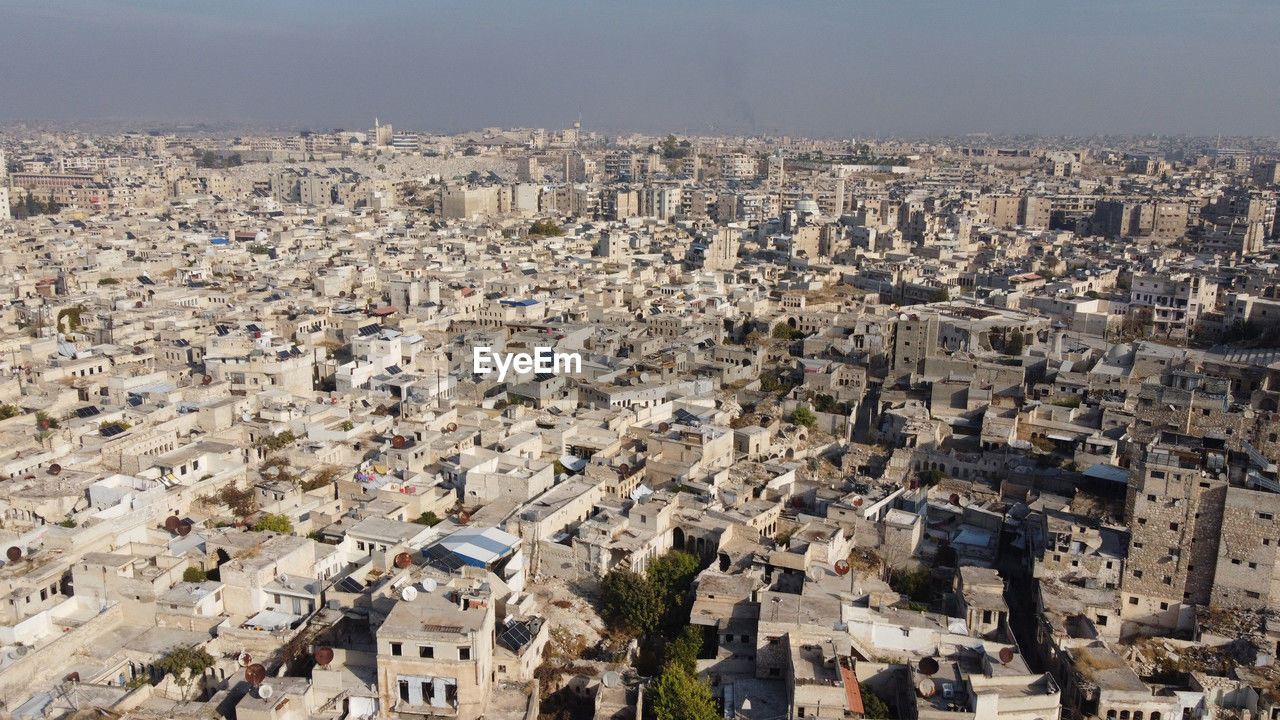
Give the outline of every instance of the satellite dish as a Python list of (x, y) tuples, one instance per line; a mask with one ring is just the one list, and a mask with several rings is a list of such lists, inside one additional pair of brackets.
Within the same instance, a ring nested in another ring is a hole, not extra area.
[(252, 421), (252, 414), (246, 412), (241, 415), (241, 420), (246, 423)]
[(395, 435), (392, 439), (392, 447), (396, 449), (400, 449), (404, 448), (407, 442), (406, 438), (401, 435)]
[(317, 664), (321, 666), (327, 666), (334, 660), (334, 649), (328, 646), (322, 646), (317, 648), (314, 654), (314, 658)]
[(670, 424), (664, 421), (659, 424), (658, 428), (659, 432), (663, 433), (667, 432), (670, 428)]
[(411, 602), (417, 598), (419, 592), (412, 586), (406, 586), (401, 592), (401, 599), (407, 602)]
[(136, 301), (135, 304), (135, 308), (139, 308), (139, 309), (143, 307), (143, 302), (141, 301)]
[(53, 463), (48, 469), (49, 474), (57, 476), (56, 475), (60, 474), (62, 470), (62, 466), (57, 463)]
[(925, 657), (920, 660), (918, 664), (918, 668), (921, 673), (927, 676), (931, 676), (937, 673), (940, 668), (938, 661), (932, 657)]
[(412, 558), (410, 554), (406, 552), (401, 552), (395, 556), (394, 561), (395, 566), (401, 569), (407, 568), (412, 562)]
[(266, 670), (264, 666), (258, 663), (254, 663), (246, 667), (245, 674), (246, 681), (255, 686), (259, 685), (266, 679)]
[(16, 546), (10, 546), (6, 552), (6, 556), (10, 562), (15, 562), (21, 558), (23, 553), (22, 549)]
[(471, 517), (467, 511), (463, 510), (464, 511), (460, 511), (457, 517), (457, 521), (461, 524), (466, 524), (470, 521)]
[(236, 658), (238, 664), (242, 667), (247, 667), (251, 664), (252, 660), (251, 655), (246, 651), (242, 651)]
[(610, 688), (617, 687), (621, 681), (620, 675), (615, 671), (610, 670), (605, 673), (602, 680), (605, 687)]
[(449, 432), (453, 432), (457, 430), (459, 426), (455, 423), (451, 422), (446, 425), (446, 430)]
[(648, 372), (644, 372), (640, 374), (640, 381), (643, 383), (648, 383), (650, 380), (650, 376)]
[(269, 699), (274, 695), (274, 688), (270, 685), (260, 685), (257, 691), (259, 697), (264, 700)]
[(925, 698), (931, 698), (936, 694), (937, 690), (936, 685), (933, 680), (926, 678), (918, 683), (917, 688), (921, 696)]
[(201, 380), (203, 385), (210, 385), (213, 379), (210, 374), (203, 375)]
[(1013, 650), (1009, 647), (1002, 647), (998, 654), (999, 659), (1001, 663), (1006, 665), (1012, 660), (1014, 655)]
[(192, 523), (188, 521), (183, 521), (178, 525), (177, 532), (179, 535), (184, 537), (190, 533), (193, 527)]
[(76, 672), (72, 672), (64, 677), (65, 682), (75, 683), (79, 683), (81, 679), (80, 673)]
[(631, 470), (629, 464), (623, 463), (618, 469), (621, 474), (625, 476), (630, 474)]
[(164, 527), (171, 532), (176, 532), (181, 520), (177, 515), (167, 517), (164, 523)]
[(960, 505), (960, 496), (956, 493), (952, 493), (949, 497), (949, 501), (951, 505), (958, 506)]
[(853, 498), (852, 502), (855, 507), (861, 507), (864, 503), (864, 498), (860, 495), (858, 495)]
[(847, 575), (850, 570), (850, 566), (847, 560), (837, 560), (834, 566), (835, 572), (841, 576)]
[(51, 420), (46, 418), (39, 421), (39, 426), (42, 430), (46, 430), (50, 429), (51, 425)]
[(433, 593), (438, 587), (436, 580), (430, 578), (422, 580), (421, 586), (423, 591), (427, 593)]

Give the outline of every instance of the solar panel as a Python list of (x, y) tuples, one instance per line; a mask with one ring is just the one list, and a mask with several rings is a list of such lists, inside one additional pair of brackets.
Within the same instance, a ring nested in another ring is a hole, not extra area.
[(337, 583), (337, 588), (345, 592), (356, 593), (362, 593), (365, 588), (361, 582), (350, 576), (348, 576)]
[(255, 324), (250, 324), (245, 327), (250, 332), (261, 332), (260, 328)]
[(111, 437), (122, 433), (125, 431), (124, 427), (118, 424), (113, 424), (101, 430), (100, 432), (103, 437)]
[(76, 412), (77, 416), (81, 418), (88, 418), (99, 414), (100, 410), (95, 406), (91, 405), (77, 409)]
[(373, 325), (369, 325), (359, 328), (359, 334), (362, 336), (370, 336), (378, 334), (382, 328), (378, 325), (373, 323)]
[(228, 335), (230, 331), (228, 327), (220, 324), (216, 326), (215, 330), (219, 336), (224, 336)]
[(402, 373), (404, 371), (400, 367), (396, 365), (392, 365), (387, 368), (387, 374), (394, 375)]
[(278, 351), (277, 354), (278, 359), (282, 361), (290, 359), (291, 355), (288, 351)]
[(444, 546), (438, 544), (426, 549), (425, 553), (434, 565), (450, 572), (454, 572), (466, 564), (456, 553)]
[(498, 639), (499, 643), (514, 652), (518, 652), (532, 641), (533, 638), (529, 632), (525, 623), (517, 621), (510, 624), (507, 630), (500, 635)]
[(133, 407), (139, 407), (143, 402), (142, 398), (137, 396), (130, 396), (127, 400), (127, 404)]

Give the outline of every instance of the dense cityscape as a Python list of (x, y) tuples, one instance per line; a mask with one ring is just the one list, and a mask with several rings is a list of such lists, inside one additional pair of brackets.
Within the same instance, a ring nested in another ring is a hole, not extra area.
[(1180, 136), (849, 138), (604, 133), (570, 120), (561, 128), (488, 128), (448, 135), (411, 131), (374, 117), (368, 129), (240, 134), (171, 125), (107, 131), (21, 123), (0, 130), (0, 637), (0, 713), (13, 720), (360, 719), (688, 720), (821, 718), (1143, 720), (1280, 718), (1280, 437), (1280, 146), (1274, 138)]

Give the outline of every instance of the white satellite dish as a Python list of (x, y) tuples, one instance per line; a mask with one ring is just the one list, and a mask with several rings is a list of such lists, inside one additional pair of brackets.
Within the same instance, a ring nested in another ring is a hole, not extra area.
[(273, 686), (264, 684), (258, 687), (258, 694), (261, 699), (270, 699), (274, 693)]
[(412, 586), (407, 586), (401, 592), (401, 598), (403, 601), (410, 602), (416, 599), (418, 595), (417, 589)]
[(242, 421), (247, 423), (252, 420), (252, 416), (249, 412), (244, 412), (241, 417)]
[(603, 683), (605, 687), (610, 688), (617, 687), (621, 680), (620, 675), (615, 671), (607, 671), (603, 677)]
[(427, 593), (433, 593), (437, 588), (437, 582), (431, 578), (427, 578), (422, 581), (421, 586), (423, 591)]

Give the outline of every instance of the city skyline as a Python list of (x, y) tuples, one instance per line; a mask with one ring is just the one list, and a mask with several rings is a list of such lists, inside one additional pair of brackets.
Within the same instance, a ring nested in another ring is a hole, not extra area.
[(723, 2), (647, 5), (546, 3), (533, 6), (389, 4), (359, 10), (331, 3), (275, 3), (263, 8), (237, 3), (188, 8), (152, 2), (0, 4), (9, 20), (0, 32), (0, 64), (8, 69), (0, 83), (0, 122), (225, 122), (244, 126), (365, 127), (375, 113), (414, 129), (449, 132), (481, 126), (560, 126), (581, 114), (587, 128), (609, 132), (771, 133), (821, 136), (962, 134), (973, 132), (1083, 135), (1116, 134), (1274, 135), (1280, 124), (1280, 91), (1267, 79), (1280, 7), (1244, 0), (1213, 7), (1143, 3), (1029, 9), (1002, 2), (758, 6)]

